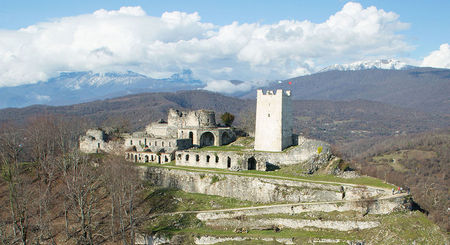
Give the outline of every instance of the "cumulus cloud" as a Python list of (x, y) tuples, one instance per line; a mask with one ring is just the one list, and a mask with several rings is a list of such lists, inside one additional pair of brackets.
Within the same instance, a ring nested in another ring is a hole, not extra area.
[(424, 59), (422, 63), (422, 66), (430, 67), (445, 68), (450, 68), (450, 45), (447, 43), (440, 45), (440, 49), (432, 52), (426, 57)]
[[(196, 77), (208, 82), (207, 89), (218, 91), (230, 89), (235, 90), (250, 89), (252, 85), (260, 84), (268, 80), (279, 79), (308, 74), (330, 64), (369, 58), (390, 57), (413, 49), (398, 32), (408, 28), (408, 24), (400, 22), (398, 14), (373, 7), (364, 8), (358, 3), (349, 2), (339, 11), (322, 23), (313, 23), (307, 20), (283, 20), (273, 24), (247, 23), (234, 22), (223, 26), (202, 22), (199, 13), (167, 12), (158, 17), (148, 15), (141, 7), (123, 7), (118, 10), (98, 10), (91, 14), (63, 18), (50, 22), (40, 23), (18, 30), (0, 30), (0, 86), (12, 86), (21, 84), (32, 83), (58, 75), (62, 71), (91, 71), (98, 72), (131, 70), (153, 77), (166, 77), (185, 68), (191, 69)], [(223, 81), (232, 79), (251, 81), (250, 85), (237, 85)]]
[(209, 81), (204, 89), (207, 90), (214, 91), (218, 91), (231, 94), (233, 93), (249, 91), (252, 87), (252, 84), (243, 82), (239, 83), (232, 83), (231, 81), (227, 80), (211, 80), (213, 81)]

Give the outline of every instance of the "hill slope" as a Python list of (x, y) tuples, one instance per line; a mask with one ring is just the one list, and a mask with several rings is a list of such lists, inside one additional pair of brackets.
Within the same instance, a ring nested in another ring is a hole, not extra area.
[[(332, 101), (361, 99), (382, 102), (397, 106), (409, 108), (413, 108), (428, 112), (445, 113), (450, 113), (450, 69), (420, 68), (415, 68), (406, 70), (386, 70), (376, 69), (353, 71), (330, 71), (318, 73), (311, 75), (298, 77), (286, 80), (281, 83), (275, 83), (268, 87), (270, 89), (291, 89), (294, 99), (311, 100), (309, 99), (322, 100), (332, 100)], [(242, 97), (245, 98), (255, 98), (256, 93), (254, 91)], [(293, 84), (288, 84), (289, 80)]]
[[(251, 131), (254, 129), (255, 101), (239, 99), (205, 91), (182, 91), (174, 93), (146, 93), (67, 106), (33, 106), (22, 108), (12, 108), (0, 110), (0, 123), (10, 120), (17, 124), (23, 123), (27, 117), (42, 114), (59, 114), (68, 117), (81, 117), (91, 122), (90, 126), (99, 126), (116, 121), (128, 121), (130, 131), (142, 128), (147, 124), (162, 118), (166, 118), (168, 109), (172, 108), (185, 110), (204, 109), (216, 110), (216, 118), (226, 111), (236, 115), (235, 123)], [(293, 101), (294, 132), (304, 134), (314, 138), (318, 138), (330, 142), (346, 142), (358, 139), (376, 136), (423, 132), (431, 129), (447, 127), (450, 120), (449, 116), (428, 113), (396, 107), (381, 103), (361, 100), (338, 102), (315, 100), (317, 101)]]

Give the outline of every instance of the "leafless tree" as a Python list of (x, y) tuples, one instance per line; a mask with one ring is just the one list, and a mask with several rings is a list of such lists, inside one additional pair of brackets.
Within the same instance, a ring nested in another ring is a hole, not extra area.
[(118, 222), (118, 232), (120, 232), (120, 236), (123, 244), (134, 244), (135, 231), (136, 227), (136, 223), (140, 216), (137, 211), (136, 207), (137, 199), (137, 193), (141, 185), (141, 182), (137, 170), (123, 159), (116, 156), (110, 156), (105, 162), (104, 166), (108, 189), (111, 200), (111, 234), (114, 236)]
[[(67, 199), (68, 211), (66, 218), (68, 220), (70, 214), (75, 220), (71, 232), (75, 237), (78, 244), (95, 244), (96, 234), (94, 234), (97, 228), (97, 224), (94, 219), (99, 215), (99, 208), (97, 207), (99, 200), (99, 194), (97, 193), (101, 187), (103, 182), (98, 168), (94, 166), (88, 161), (88, 157), (75, 151), (68, 157), (70, 161), (64, 178), (65, 187), (66, 187), (65, 195)], [(67, 223), (65, 227), (69, 227)]]
[(19, 158), (23, 148), (23, 137), (20, 131), (15, 127), (11, 125), (2, 125), (0, 128), (0, 161), (3, 180), (8, 184), (10, 211), (12, 222), (12, 228), (14, 237), (23, 244), (27, 244), (29, 225), (29, 214), (32, 197), (32, 191), (29, 187), (31, 180), (23, 176), (23, 174), (27, 169), (27, 165), (21, 162)]

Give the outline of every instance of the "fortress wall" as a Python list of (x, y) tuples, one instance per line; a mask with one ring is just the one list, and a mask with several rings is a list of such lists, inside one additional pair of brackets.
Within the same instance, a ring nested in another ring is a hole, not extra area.
[[(201, 172), (193, 172), (181, 170), (143, 166), (139, 167), (143, 178), (156, 185), (175, 188), (188, 192), (222, 196), (264, 203), (273, 202), (306, 202), (329, 201), (335, 201), (342, 200), (342, 195), (340, 191), (341, 186), (337, 185), (293, 181), (232, 175), (225, 175), (213, 173)], [(380, 194), (379, 190), (371, 188), (364, 188), (349, 186), (345, 186), (345, 190), (346, 194), (344, 200), (358, 198), (363, 195), (370, 197), (374, 197)]]
[[(311, 212), (331, 212), (335, 211), (339, 212), (354, 211), (364, 213), (367, 211), (367, 207), (355, 201), (343, 202), (327, 203), (294, 204), (288, 205), (282, 205), (261, 207), (252, 209), (221, 212), (206, 212), (197, 214), (197, 218), (203, 221), (206, 221), (220, 219), (230, 219), (245, 216), (252, 216), (274, 214), (295, 214)], [(369, 214), (388, 214), (397, 209), (403, 209), (404, 197), (394, 197), (390, 199), (383, 199), (372, 202), (369, 206)]]

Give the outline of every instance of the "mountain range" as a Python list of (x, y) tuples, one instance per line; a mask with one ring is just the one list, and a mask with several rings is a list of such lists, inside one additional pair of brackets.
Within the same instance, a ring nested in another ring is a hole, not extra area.
[(414, 66), (408, 65), (405, 63), (398, 60), (392, 59), (380, 59), (378, 60), (359, 61), (348, 64), (335, 64), (327, 67), (321, 70), (320, 72), (331, 71), (335, 70), (340, 71), (351, 71), (362, 70), (375, 69), (398, 70), (403, 70), (415, 68)]
[(47, 81), (13, 87), (4, 87), (0, 88), (0, 108), (13, 107), (22, 107), (35, 104), (58, 105), (66, 105), (79, 103), (120, 96), (145, 92), (157, 92), (198, 89), (205, 86), (202, 82), (193, 78), (191, 70), (184, 70), (180, 73), (177, 73), (168, 78), (162, 79), (155, 79), (130, 71), (123, 73), (116, 73), (112, 72), (103, 74), (90, 72), (62, 72), (58, 77), (52, 78)]
[[(282, 81), (269, 82), (263, 89), (292, 89), (294, 99), (307, 100), (328, 100), (335, 101), (356, 100), (360, 99), (381, 102), (406, 108), (412, 108), (427, 112), (450, 114), (450, 69), (425, 68), (411, 66), (397, 60), (390, 59), (388, 60), (362, 61), (344, 65), (332, 65), (314, 74), (292, 78)], [(191, 70), (187, 69), (164, 79), (155, 79), (130, 71), (123, 73), (65, 72), (54, 78), (34, 84), (0, 88), (0, 108), (29, 106), (35, 104), (56, 105), (67, 105), (145, 92), (173, 92), (185, 90), (196, 90), (205, 88), (206, 83), (195, 78)], [(252, 91), (231, 94), (221, 90), (225, 94), (241, 98), (256, 98), (255, 87), (248, 86)], [(231, 80), (232, 85), (239, 85), (248, 81)]]

